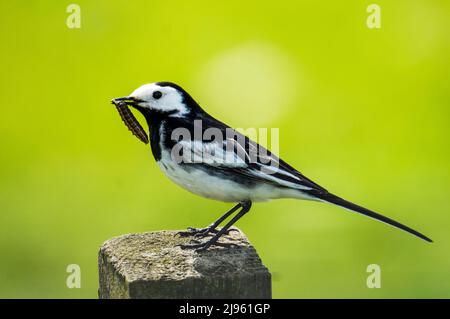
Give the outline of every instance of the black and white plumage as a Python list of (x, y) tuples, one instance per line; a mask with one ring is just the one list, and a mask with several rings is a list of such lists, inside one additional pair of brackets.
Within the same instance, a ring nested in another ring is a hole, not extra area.
[[(168, 81), (142, 85), (127, 97), (113, 99), (114, 104), (124, 103), (133, 107), (142, 113), (148, 123), (151, 149), (154, 157), (162, 171), (175, 183), (195, 194), (205, 197), (226, 202), (239, 203), (211, 225), (203, 229), (192, 228), (180, 235), (194, 235), (198, 238), (214, 233), (212, 238), (206, 242), (188, 245), (203, 251), (213, 244), (219, 245), (218, 238), (228, 231), (228, 228), (250, 209), (252, 202), (281, 198), (294, 198), (327, 202), (373, 218), (399, 228), (427, 241), (432, 242), (429, 238), (418, 232), (389, 218), (335, 196), (308, 178), (266, 149), (205, 112), (183, 88)], [(209, 129), (221, 132), (224, 138), (218, 141), (204, 138), (204, 134)], [(174, 139), (173, 132), (181, 129), (191, 136), (190, 141)], [(217, 229), (218, 225), (239, 209), (239, 212), (219, 232)], [(175, 159), (173, 151), (176, 145), (181, 146), (182, 150)], [(201, 161), (191, 160), (200, 155)], [(201, 130), (201, 134), (196, 134), (196, 130)], [(201, 127), (195, 125), (201, 122)]]

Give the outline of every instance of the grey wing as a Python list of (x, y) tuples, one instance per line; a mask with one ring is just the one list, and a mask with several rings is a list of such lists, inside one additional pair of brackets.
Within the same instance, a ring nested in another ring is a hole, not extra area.
[(192, 165), (196, 165), (200, 168), (204, 168), (213, 173), (215, 172), (227, 178), (243, 180), (254, 183), (265, 183), (277, 186), (301, 190), (315, 190), (327, 192), (326, 190), (304, 176), (299, 172), (269, 151), (247, 137), (235, 131), (235, 135), (222, 141), (214, 141), (210, 142), (198, 141), (184, 141), (180, 142), (183, 146), (183, 162)]
[(244, 146), (240, 143), (241, 147), (244, 147), (249, 150), (250, 154), (250, 161), (249, 166), (252, 170), (257, 172), (256, 175), (260, 178), (265, 179), (284, 187), (305, 190), (310, 190), (312, 189), (320, 191), (327, 192), (324, 188), (307, 178), (291, 166), (262, 146), (252, 140), (247, 138)]

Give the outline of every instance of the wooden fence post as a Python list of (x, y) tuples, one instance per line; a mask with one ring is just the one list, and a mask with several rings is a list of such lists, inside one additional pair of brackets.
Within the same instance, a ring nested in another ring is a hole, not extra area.
[(161, 231), (126, 235), (110, 239), (101, 246), (98, 257), (99, 271), (99, 298), (228, 298), (271, 298), (271, 274), (262, 262), (253, 246), (249, 243), (245, 235), (236, 228), (219, 241), (234, 244), (230, 247), (211, 246), (207, 251), (197, 253), (193, 250), (183, 250), (177, 245), (189, 242), (189, 238), (176, 236), (177, 231)]

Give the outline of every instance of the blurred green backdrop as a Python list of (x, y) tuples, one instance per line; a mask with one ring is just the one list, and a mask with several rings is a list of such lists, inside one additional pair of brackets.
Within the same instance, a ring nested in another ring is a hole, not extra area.
[[(128, 132), (109, 99), (127, 94), (143, 83), (167, 80), (183, 85), (207, 111), (235, 127), (280, 127), (280, 155), (306, 175), (341, 196), (381, 212), (427, 234), (436, 242), (431, 245), (387, 226), (336, 207), (294, 200), (281, 200), (257, 205), (238, 225), (252, 241), (273, 274), (273, 297), (297, 298), (450, 297), (449, 110), (450, 3), (446, 1), (377, 1), (381, 8), (381, 29), (366, 28), (368, 1), (279, 1), (275, 2), (249, 1), (76, 1), (81, 7), (81, 29), (69, 29), (66, 24), (68, 1), (2, 1), (0, 5), (1, 58), (0, 177), (0, 297), (97, 297), (97, 251), (103, 240), (125, 233), (206, 225), (231, 205), (198, 198), (172, 184), (157, 168), (149, 149)], [(380, 264), (382, 273), (382, 289), (366, 288), (367, 264)], [(66, 288), (66, 266), (73, 263), (81, 265), (81, 289)]]

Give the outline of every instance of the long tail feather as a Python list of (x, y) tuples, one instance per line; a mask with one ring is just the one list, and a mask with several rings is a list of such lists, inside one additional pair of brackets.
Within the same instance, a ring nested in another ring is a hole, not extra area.
[(432, 240), (419, 232), (412, 229), (400, 223), (382, 215), (350, 202), (343, 199), (330, 193), (322, 193), (313, 195), (316, 197), (322, 201), (328, 202), (347, 209), (361, 214), (372, 218), (385, 223), (402, 230), (414, 235), (428, 242), (432, 242)]

